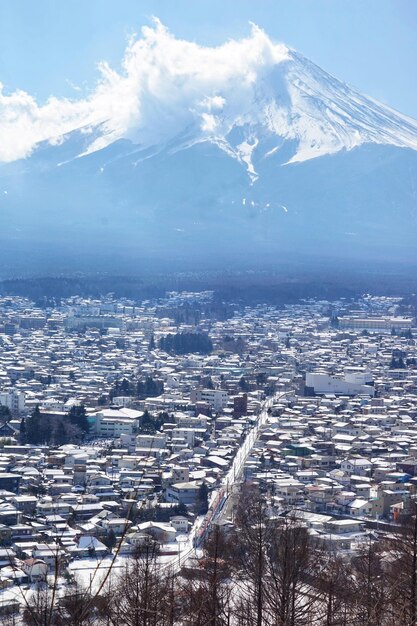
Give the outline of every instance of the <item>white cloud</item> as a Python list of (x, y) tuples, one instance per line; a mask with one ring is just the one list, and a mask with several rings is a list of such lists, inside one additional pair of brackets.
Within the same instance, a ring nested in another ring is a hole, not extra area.
[(215, 133), (238, 116), (245, 116), (244, 102), (248, 108), (254, 96), (255, 83), (267, 69), (287, 58), (288, 51), (285, 46), (273, 43), (262, 30), (252, 24), (250, 37), (237, 41), (232, 40), (218, 47), (204, 47), (192, 42), (177, 39), (155, 18), (152, 27), (143, 27), (140, 38), (134, 38), (128, 43), (120, 74), (103, 61), (99, 66), (100, 76), (97, 85), (87, 97), (76, 99), (63, 99), (52, 97), (44, 104), (39, 104), (30, 94), (19, 90), (6, 95), (0, 82), (0, 161), (12, 161), (29, 155), (40, 141), (60, 143), (62, 135), (76, 129), (103, 123), (105, 133), (90, 146), (89, 151), (98, 149), (121, 137), (129, 138), (136, 143), (147, 145), (164, 141), (193, 124), (202, 133)]
[(225, 105), (226, 101), (224, 97), (217, 95), (212, 96), (204, 98), (200, 103), (201, 107), (205, 108), (209, 111), (219, 110), (223, 109), (224, 105)]
[(214, 115), (206, 113), (202, 113), (201, 116), (201, 130), (206, 133), (214, 133), (218, 125), (216, 118)]

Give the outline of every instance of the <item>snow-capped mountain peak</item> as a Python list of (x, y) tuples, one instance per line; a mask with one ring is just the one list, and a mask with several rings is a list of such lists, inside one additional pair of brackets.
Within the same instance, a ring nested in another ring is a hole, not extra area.
[(21, 92), (6, 97), (0, 92), (0, 162), (0, 181), (4, 258), (10, 241), (26, 249), (39, 251), (40, 258), (60, 258), (66, 249), (70, 259), (108, 257), (108, 248), (128, 258), (171, 258), (217, 260), (224, 258), (274, 260), (288, 249), (293, 253), (330, 254), (370, 258), (417, 258), (417, 122), (364, 95), (335, 78), (292, 49), (273, 42), (257, 27), (248, 38), (211, 49), (175, 39), (159, 22), (130, 44), (120, 73), (103, 65), (101, 82), (87, 98), (75, 102), (52, 100), (41, 106)]
[(281, 146), (282, 142), (291, 142), (287, 162), (298, 162), (356, 147), (365, 143), (389, 144), (417, 149), (417, 123), (347, 86), (284, 44), (274, 42), (254, 24), (249, 37), (211, 48), (176, 38), (156, 19), (152, 27), (143, 27), (141, 37), (130, 40), (119, 72), (104, 63), (100, 65), (100, 78), (95, 88), (88, 96), (73, 100), (51, 98), (41, 105), (30, 95), (20, 90), (6, 96), (0, 87), (0, 161), (10, 161), (29, 156), (43, 141), (59, 145), (73, 130), (82, 128), (86, 139), (82, 155), (96, 152), (123, 138), (145, 149), (154, 146), (174, 145), (187, 134), (186, 147), (202, 141), (214, 142), (247, 166), (248, 175), (254, 181), (256, 177), (255, 153), (263, 155)]
[[(275, 139), (277, 145), (263, 152), (264, 157), (270, 156), (282, 147), (282, 142), (289, 141), (293, 144), (293, 151), (287, 162), (299, 162), (344, 150), (350, 150), (365, 143), (385, 144), (417, 150), (417, 122), (366, 96), (333, 77), (297, 52), (288, 49), (288, 56), (267, 70), (253, 87), (251, 97), (241, 102), (239, 108), (219, 91), (217, 97), (221, 103), (217, 110), (211, 110), (209, 125), (204, 115), (200, 128), (201, 134), (195, 141), (211, 140), (246, 165), (250, 178), (255, 181), (257, 176), (251, 156), (255, 148), (262, 149), (262, 141), (267, 139), (268, 145)], [(235, 145), (229, 138), (235, 129), (240, 129), (242, 141)]]

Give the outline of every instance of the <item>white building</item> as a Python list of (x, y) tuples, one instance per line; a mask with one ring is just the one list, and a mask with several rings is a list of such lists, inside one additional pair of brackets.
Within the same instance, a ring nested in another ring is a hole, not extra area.
[(384, 316), (370, 317), (348, 316), (339, 317), (339, 328), (344, 329), (367, 330), (377, 332), (390, 332), (393, 328), (396, 332), (400, 331), (404, 331), (412, 328), (414, 323), (414, 319), (407, 317), (394, 317)]
[(173, 526), (177, 533), (187, 533), (188, 531), (189, 523), (187, 517), (183, 516), (174, 516), (170, 518), (170, 524)]
[(196, 389), (191, 391), (191, 402), (204, 402), (212, 406), (215, 411), (219, 411), (227, 405), (229, 397), (227, 392), (223, 390), (213, 389)]
[(48, 572), (48, 566), (43, 559), (36, 558), (31, 558), (27, 559), (22, 562), (21, 568), (27, 575), (32, 583), (38, 582), (46, 580)]
[(192, 481), (188, 482), (182, 482), (173, 484), (167, 488), (166, 495), (166, 502), (182, 503), (188, 506), (194, 504), (198, 496), (199, 490), (199, 483)]
[(25, 393), (21, 391), (17, 391), (16, 389), (12, 389), (4, 392), (0, 392), (0, 405), (5, 406), (9, 408), (11, 412), (18, 413), (24, 410), (26, 402), (26, 397)]
[[(374, 396), (375, 390), (372, 385), (359, 384), (351, 380), (339, 378), (323, 373), (316, 373), (308, 372), (306, 375), (306, 387), (312, 388), (317, 395), (325, 394), (346, 395), (350, 396), (359, 395), (365, 395)], [(352, 376), (353, 380), (355, 380), (355, 376), (353, 373)]]
[(98, 412), (95, 416), (95, 434), (101, 437), (111, 438), (115, 438), (119, 437), (123, 434), (132, 435), (137, 427), (140, 418), (143, 414), (143, 412), (124, 407), (119, 409), (104, 409)]

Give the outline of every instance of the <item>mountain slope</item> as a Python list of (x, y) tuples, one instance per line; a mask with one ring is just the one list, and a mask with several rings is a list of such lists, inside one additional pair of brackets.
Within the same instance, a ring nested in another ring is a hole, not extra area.
[(28, 158), (0, 165), (0, 198), (3, 222), (0, 240), (3, 259), (7, 258), (9, 274), (14, 268), (35, 268), (44, 258), (57, 268), (69, 265), (96, 268), (147, 259), (154, 261), (164, 259), (222, 265), (232, 259), (244, 258), (246, 262), (261, 263), (282, 258), (285, 254), (338, 255), (345, 258), (417, 260), (417, 123), (346, 86), (294, 51), (281, 46), (279, 59), (268, 64), (252, 77), (244, 99), (240, 92), (235, 98), (226, 84), (206, 96), (196, 94), (196, 102), (205, 103), (179, 115), (174, 110), (170, 124), (166, 102), (161, 113), (161, 127), (135, 128), (135, 138), (110, 136), (105, 122), (67, 133), (58, 141), (41, 143)]

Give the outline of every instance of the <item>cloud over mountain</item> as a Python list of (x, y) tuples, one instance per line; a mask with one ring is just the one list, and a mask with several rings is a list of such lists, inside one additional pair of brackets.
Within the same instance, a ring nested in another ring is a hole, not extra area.
[(222, 111), (227, 105), (228, 117), (236, 118), (243, 115), (242, 103), (252, 101), (257, 84), (263, 72), (288, 58), (288, 49), (283, 45), (273, 43), (262, 30), (253, 25), (249, 37), (238, 41), (231, 40), (220, 46), (212, 48), (177, 39), (155, 17), (153, 27), (144, 27), (139, 38), (134, 37), (128, 43), (120, 74), (105, 62), (99, 64), (100, 78), (89, 96), (83, 99), (74, 100), (52, 97), (42, 104), (29, 94), (19, 90), (7, 95), (0, 88), (0, 161), (9, 161), (28, 156), (41, 141), (59, 142), (63, 135), (77, 128), (84, 128), (86, 133), (90, 127), (103, 123), (104, 133), (89, 147), (92, 151), (101, 148), (122, 137), (143, 145), (148, 145), (169, 139), (172, 134), (191, 124), (197, 124), (202, 133), (213, 133), (221, 121)]
[(323, 252), (366, 258), (416, 258), (417, 122), (351, 88), (294, 50), (272, 42), (264, 32), (253, 25), (249, 37), (212, 48), (177, 39), (157, 20), (129, 42), (119, 72), (102, 62), (99, 81), (88, 96), (73, 100), (52, 98), (42, 105), (22, 91), (0, 96), (0, 162), (0, 186), (0, 206), (4, 218), (0, 242), (0, 258), (10, 259), (14, 269), (17, 258), (31, 259), (33, 250), (56, 263), (66, 246), (71, 263), (96, 257), (109, 249), (128, 258), (195, 260), (255, 259), (276, 259), (287, 251), (319, 255)]
[[(142, 27), (141, 37), (132, 37), (127, 46), (119, 73), (104, 61), (99, 64), (99, 81), (87, 97), (72, 100), (52, 97), (42, 105), (22, 90), (6, 95), (0, 86), (0, 161), (12, 161), (30, 155), (39, 142), (61, 143), (65, 135), (79, 128), (86, 138), (84, 154), (97, 151), (122, 138), (144, 148), (166, 144), (181, 134), (188, 145), (209, 139), (247, 166), (248, 175), (256, 177), (250, 156), (259, 139), (259, 130), (278, 139), (275, 149), (284, 141), (294, 142), (294, 149), (288, 161), (300, 161), (369, 143), (387, 144), (417, 149), (417, 123), (357, 92), (284, 45), (272, 42), (262, 30), (252, 24), (249, 37), (239, 40), (231, 40), (217, 47), (208, 47), (175, 38), (155, 17), (152, 26)], [(243, 142), (236, 145), (228, 139), (232, 129), (245, 127)]]

